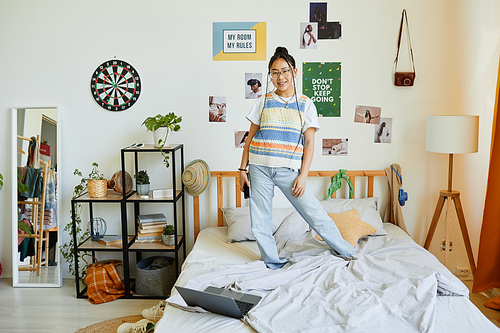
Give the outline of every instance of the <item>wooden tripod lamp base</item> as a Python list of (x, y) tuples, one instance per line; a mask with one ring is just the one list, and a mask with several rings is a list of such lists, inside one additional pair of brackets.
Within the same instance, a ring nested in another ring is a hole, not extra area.
[(442, 190), (440, 192), (440, 196), (434, 213), (429, 231), (424, 244), (424, 248), (428, 250), (437, 226), (442, 210), (446, 200), (452, 200), (454, 204), (466, 249), (469, 261), (473, 276), (475, 275), (476, 268), (474, 258), (470, 241), (460, 198), (460, 191), (454, 191)]
[[(463, 154), (474, 153), (478, 151), (479, 116), (473, 115), (449, 115), (447, 116), (427, 116), (426, 139), (426, 150), (430, 152), (449, 154), (448, 190), (440, 191), (440, 196), (435, 210), (427, 237), (423, 248), (428, 249), (438, 223), (444, 204), (447, 200), (452, 200), (456, 210), (472, 273), (474, 276), (476, 268), (461, 202), (460, 199), (460, 192), (452, 190), (453, 154)], [(449, 249), (448, 244), (445, 244), (445, 264)], [(448, 233), (448, 215), (445, 219), (447, 231)]]

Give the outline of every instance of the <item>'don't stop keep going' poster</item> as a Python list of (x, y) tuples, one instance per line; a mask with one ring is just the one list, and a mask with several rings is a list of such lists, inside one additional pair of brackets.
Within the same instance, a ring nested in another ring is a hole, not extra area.
[(341, 117), (341, 62), (303, 62), (303, 85), (303, 94), (311, 98), (317, 108), (318, 116), (323, 117)]

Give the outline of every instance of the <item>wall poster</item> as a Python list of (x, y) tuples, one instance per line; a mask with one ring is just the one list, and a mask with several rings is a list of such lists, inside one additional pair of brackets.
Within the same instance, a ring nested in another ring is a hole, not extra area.
[(372, 106), (356, 105), (355, 112), (354, 122), (372, 124), (378, 124), (380, 123), (381, 111), (381, 107)]
[(257, 99), (261, 97), (262, 95), (262, 73), (245, 73), (245, 85), (246, 83), (245, 92), (245, 99)]
[(310, 18), (310, 22), (317, 22), (318, 26), (318, 39), (340, 39), (342, 34), (341, 22), (327, 22), (327, 5), (326, 1), (321, 3), (310, 3), (310, 12), (309, 16)]
[(322, 141), (322, 155), (327, 156), (348, 156), (348, 138), (323, 138)]
[(213, 22), (213, 61), (255, 61), (266, 60), (266, 22)]
[(303, 49), (317, 49), (318, 29), (318, 24), (315, 22), (308, 22), (304, 23), (300, 23), (300, 48)]
[(209, 122), (226, 122), (226, 97), (222, 96), (209, 96)]
[(323, 117), (341, 117), (341, 63), (339, 62), (303, 62), (303, 94), (311, 98), (317, 108), (318, 116)]
[(380, 117), (380, 124), (376, 126), (375, 125), (375, 130), (374, 143), (391, 143), (392, 141), (392, 122), (393, 118), (386, 117), (386, 118), (382, 117), (381, 119)]

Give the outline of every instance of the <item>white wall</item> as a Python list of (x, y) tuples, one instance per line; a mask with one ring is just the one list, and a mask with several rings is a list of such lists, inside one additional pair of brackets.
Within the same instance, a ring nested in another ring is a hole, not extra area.
[[(423, 243), (440, 190), (447, 187), (447, 156), (425, 152), (425, 124), (427, 114), (480, 114), (480, 148), (478, 153), (455, 157), (454, 189), (462, 191), (462, 200), (474, 250), (477, 255), (489, 155), (491, 129), (500, 43), (500, 21), (493, 14), (500, 12), (500, 4), (495, 0), (430, 1), (400, 1), (386, 0), (328, 1), (328, 21), (343, 21), (343, 39), (339, 41), (319, 41), (317, 50), (299, 50), (299, 24), (308, 20), (309, 1), (194, 1), (187, 3), (154, 0), (146, 1), (116, 0), (75, 2), (56, 0), (39, 2), (2, 0), (0, 4), (0, 37), (2, 74), (0, 108), (5, 120), (0, 123), (0, 173), (9, 175), (10, 112), (10, 107), (57, 106), (62, 113), (60, 153), (64, 167), (60, 187), (62, 223), (70, 221), (69, 209), (72, 189), (80, 180), (72, 174), (75, 167), (88, 174), (92, 162), (97, 161), (108, 178), (121, 167), (119, 149), (134, 142), (152, 142), (151, 134), (140, 126), (145, 117), (171, 111), (183, 116), (182, 131), (175, 134), (171, 141), (185, 143), (185, 162), (198, 158), (206, 160), (212, 170), (235, 170), (239, 164), (241, 151), (232, 147), (233, 131), (247, 129), (249, 125), (244, 118), (253, 102), (244, 98), (243, 78), (246, 72), (266, 72), (267, 62), (212, 62), (212, 22), (267, 21), (267, 53), (269, 58), (277, 45), (286, 46), (297, 61), (342, 61), (342, 118), (320, 119), (322, 130), (316, 134), (316, 153), (311, 169), (382, 169), (395, 162), (402, 165), (405, 189), (411, 198), (402, 210), (409, 230), (416, 242)], [(116, 56), (132, 64), (141, 76), (143, 91), (137, 103), (128, 111), (115, 113), (103, 110), (92, 99), (89, 87), (92, 71), (101, 63)], [(407, 9), (417, 69), (416, 85), (411, 88), (397, 88), (392, 85), (392, 68), (402, 7)], [(355, 104), (381, 106), (383, 117), (393, 117), (393, 145), (373, 145), (373, 127), (353, 123)], [(4, 267), (4, 276), (10, 276), (11, 246), (10, 180), (6, 180), (5, 188), (0, 194), (0, 261)], [(320, 151), (321, 137), (349, 137), (349, 157), (322, 157)], [(209, 95), (227, 96), (228, 123), (208, 123), (207, 102)], [(459, 232), (451, 237), (456, 247), (452, 253), (449, 267), (468, 265)], [(443, 235), (441, 226), (435, 236), (431, 251), (441, 258), (437, 243)], [(165, 171), (158, 160), (156, 168), (148, 168), (153, 177)], [(188, 201), (188, 228), (192, 234), (191, 197)]]

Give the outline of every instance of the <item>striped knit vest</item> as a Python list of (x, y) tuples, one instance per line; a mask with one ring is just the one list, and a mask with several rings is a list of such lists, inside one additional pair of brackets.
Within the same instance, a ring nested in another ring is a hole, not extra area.
[[(276, 167), (287, 167), (297, 170), (301, 168), (303, 149), (303, 142), (302, 129), (307, 97), (303, 96), (298, 98), (298, 103), (293, 99), (287, 104), (282, 101), (272, 93), (266, 95), (265, 100), (264, 107), (261, 114), (259, 130), (254, 136), (250, 145), (249, 156), (249, 163), (254, 164)], [(299, 110), (296, 109), (298, 104)]]

